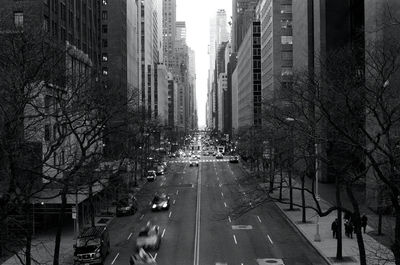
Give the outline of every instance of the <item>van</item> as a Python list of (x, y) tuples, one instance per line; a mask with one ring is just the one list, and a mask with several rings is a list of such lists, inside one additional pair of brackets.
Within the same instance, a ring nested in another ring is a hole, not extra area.
[(103, 264), (110, 250), (110, 242), (108, 230), (106, 226), (96, 226), (94, 227), (88, 227), (83, 229), (80, 233), (76, 240), (76, 244), (74, 244), (74, 265), (99, 264)]

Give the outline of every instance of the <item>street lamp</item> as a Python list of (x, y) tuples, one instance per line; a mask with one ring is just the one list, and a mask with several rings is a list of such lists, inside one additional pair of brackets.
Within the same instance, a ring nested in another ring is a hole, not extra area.
[[(293, 205), (293, 195), (292, 180), (292, 176), (293, 158), (294, 154), (293, 133), (293, 126), (290, 126), (290, 150), (289, 167), (289, 190), (290, 210), (294, 210)], [(288, 117), (285, 120), (288, 122), (292, 122), (296, 121), (294, 118)]]

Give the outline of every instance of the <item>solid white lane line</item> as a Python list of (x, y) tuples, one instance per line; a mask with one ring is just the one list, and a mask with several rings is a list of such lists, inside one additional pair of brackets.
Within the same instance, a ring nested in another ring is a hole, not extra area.
[(271, 243), (272, 245), (273, 243), (273, 242), (269, 235), (267, 235), (268, 238)]
[(114, 264), (119, 255), (119, 253), (117, 253), (117, 254), (113, 260), (111, 264)]
[(259, 216), (257, 216), (258, 219), (261, 224), (262, 222)]
[(172, 213), (171, 210), (168, 217), (170, 218)]
[(229, 215), (228, 218), (228, 219), (231, 224), (231, 219)]
[(234, 241), (237, 246), (237, 242), (236, 237), (237, 236), (233, 235)]
[(154, 258), (156, 260), (158, 253), (155, 253)]
[(166, 230), (165, 227), (162, 234), (162, 238), (163, 238)]
[(201, 168), (200, 166), (198, 173), (197, 187), (197, 191), (196, 214), (196, 224), (195, 235), (194, 256), (193, 264), (195, 265), (199, 265), (200, 257), (200, 242), (201, 222)]
[(141, 221), (144, 217), (144, 213), (140, 218)]
[(131, 238), (132, 234), (133, 233), (130, 233), (127, 239), (128, 240)]
[(227, 205), (224, 201), (224, 206), (227, 207)]

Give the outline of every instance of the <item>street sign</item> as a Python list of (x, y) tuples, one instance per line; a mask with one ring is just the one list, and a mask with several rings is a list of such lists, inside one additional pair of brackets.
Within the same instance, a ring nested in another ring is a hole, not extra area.
[(75, 221), (76, 217), (76, 213), (73, 212), (72, 215), (72, 219), (74, 219)]

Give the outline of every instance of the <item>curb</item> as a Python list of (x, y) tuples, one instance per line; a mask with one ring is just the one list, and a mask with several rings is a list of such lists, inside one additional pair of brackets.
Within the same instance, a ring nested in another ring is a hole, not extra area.
[(273, 202), (275, 206), (276, 207), (277, 207), (284, 217), (291, 227), (295, 229), (303, 238), (304, 240), (310, 244), (312, 248), (314, 248), (321, 257), (325, 260), (327, 264), (332, 265), (334, 265), (334, 263), (325, 256), (322, 251), (309, 240), (301, 229), (293, 223), (293, 222), (285, 213), (277, 204), (277, 202)]

